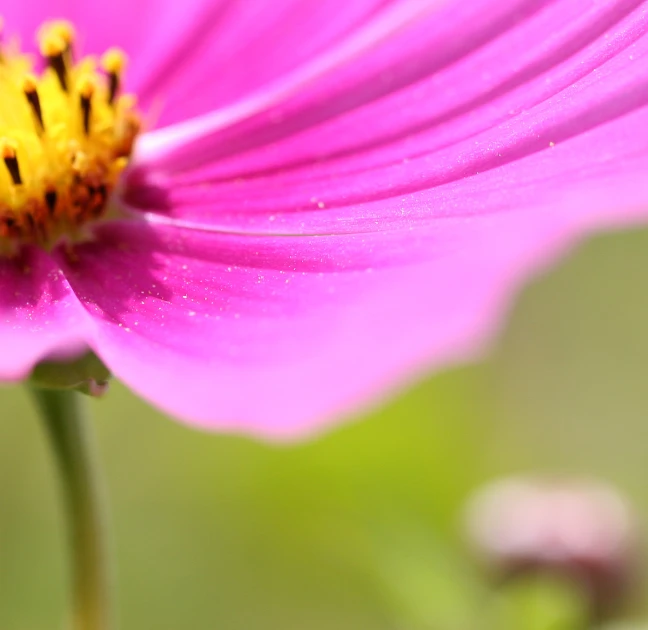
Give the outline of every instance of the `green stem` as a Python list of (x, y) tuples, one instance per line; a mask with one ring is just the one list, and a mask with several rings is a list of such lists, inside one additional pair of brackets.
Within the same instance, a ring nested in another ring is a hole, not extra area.
[(110, 583), (105, 546), (105, 528), (102, 492), (98, 481), (97, 462), (91, 424), (83, 396), (70, 390), (59, 390), (32, 388), (32, 392), (49, 435), (61, 478), (68, 521), (72, 576), (72, 604), (71, 629), (76, 630), (107, 630), (111, 627), (108, 592)]

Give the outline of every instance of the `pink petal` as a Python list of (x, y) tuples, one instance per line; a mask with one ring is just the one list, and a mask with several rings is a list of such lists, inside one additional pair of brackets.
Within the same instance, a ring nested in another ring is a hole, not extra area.
[[(445, 67), (449, 36), (455, 38), (459, 23), (438, 19), (448, 30), (427, 34), (441, 58), (430, 60), (429, 77), (390, 95), (370, 102), (339, 117), (339, 92), (320, 94), (313, 108), (279, 111), (278, 124), (270, 124), (266, 116), (222, 132), (222, 138), (210, 137), (177, 148), (168, 158), (170, 202), (182, 218), (241, 229), (254, 221), (254, 229), (293, 230), (283, 220), (317, 229), (309, 220), (326, 222), (320, 203), (330, 209), (328, 223), (349, 226), (351, 217), (366, 214), (362, 203), (435, 188), (509, 164), (526, 155), (537, 154), (537, 162), (528, 168), (529, 174), (541, 163), (546, 171), (574, 170), (586, 163), (580, 150), (593, 160), (617, 160), (619, 155), (599, 147), (614, 146), (630, 155), (642, 141), (631, 126), (645, 124), (639, 115), (632, 123), (623, 116), (644, 106), (648, 71), (645, 11), (634, 2), (594, 4), (584, 13), (580, 0), (561, 0), (538, 10), (538, 3), (530, 3), (525, 14), (512, 12), (519, 21), (498, 32), (486, 19), (475, 21), (492, 36), (487, 44)], [(540, 153), (591, 130), (588, 141), (548, 159)], [(350, 83), (347, 98), (367, 99), (366, 84)], [(457, 22), (466, 4), (452, 2), (448, 9)], [(385, 203), (383, 216), (394, 217), (393, 204)], [(391, 75), (399, 79), (403, 69), (396, 63)], [(197, 167), (196, 172), (180, 173), (187, 166)], [(205, 167), (204, 159), (220, 158)], [(284, 217), (298, 209), (300, 216)], [(635, 146), (624, 150), (626, 140)]]
[[(396, 229), (411, 229), (456, 217), (475, 217), (496, 212), (513, 211), (530, 204), (553, 204), (556, 199), (603, 183), (611, 189), (624, 187), (619, 194), (628, 197), (627, 204), (648, 203), (648, 190), (645, 174), (648, 170), (648, 136), (636, 132), (648, 124), (648, 108), (641, 109), (552, 146), (548, 136), (537, 141), (532, 135), (530, 141), (543, 147), (527, 156), (503, 160), (504, 152), (485, 146), (476, 150), (474, 156), (431, 164), (427, 173), (410, 183), (409, 179), (393, 180), (394, 196), (384, 190), (385, 181), (369, 170), (364, 176), (373, 183), (376, 191), (365, 189), (362, 178), (356, 183), (363, 188), (360, 194), (348, 187), (344, 175), (328, 181), (327, 190), (306, 199), (309, 188), (297, 181), (283, 187), (266, 181), (265, 196), (245, 196), (257, 182), (229, 184), (229, 196), (218, 186), (165, 186), (149, 199), (151, 192), (143, 188), (134, 189), (129, 197), (134, 209), (144, 209), (150, 222), (174, 223), (197, 229), (236, 231), (243, 233), (310, 234), (352, 233)], [(623, 222), (623, 212), (616, 204), (605, 207), (607, 223)], [(397, 174), (409, 178), (406, 164)], [(592, 211), (591, 220), (600, 223), (603, 219)], [(234, 194), (238, 185), (242, 190), (240, 196)], [(481, 165), (483, 171), (472, 174)], [(310, 190), (316, 190), (317, 181)]]
[(384, 397), (426, 369), (473, 356), (491, 336), (514, 288), (529, 272), (550, 260), (583, 231), (583, 216), (618, 202), (614, 190), (596, 189), (583, 198), (568, 198), (550, 208), (531, 207), (512, 213), (469, 219), (449, 219), (415, 230), (321, 237), (270, 237), (216, 233), (131, 223), (107, 225), (101, 229), (98, 242), (80, 247), (80, 262), (71, 268), (63, 258), (61, 265), (76, 293), (97, 322), (97, 333), (91, 344), (117, 376), (144, 397), (175, 416), (206, 428), (245, 431), (276, 437), (295, 437)]
[(327, 48), (369, 18), (384, 5), (395, 0), (329, 0), (315, 3), (310, 0), (275, 0), (268, 2), (238, 0), (234, 2), (194, 0), (189, 5), (169, 0), (164, 4), (169, 6), (163, 27), (153, 33), (153, 40), (145, 53), (132, 62), (139, 72), (133, 80), (133, 88), (150, 104), (159, 99), (161, 107), (158, 127), (206, 112), (237, 100), (304, 63)]
[(393, 0), (358, 28), (311, 60), (253, 93), (240, 101), (229, 106), (148, 134), (140, 142), (139, 159), (149, 159), (154, 157), (157, 165), (161, 165), (174, 148), (172, 159), (175, 167), (186, 168), (188, 163), (200, 163), (208, 155), (214, 156), (214, 148), (219, 138), (219, 132), (249, 117), (254, 120), (257, 114), (266, 123), (276, 122), (275, 115), (281, 118), (282, 112), (273, 113), (272, 106), (300, 92), (305, 86), (328, 74), (383, 42), (423, 16), (431, 14), (432, 9), (444, 0)]
[(85, 341), (92, 324), (56, 265), (49, 256), (38, 250), (26, 250), (21, 257), (12, 259), (0, 258), (0, 354), (0, 380), (19, 380), (27, 376), (36, 362), (49, 355), (64, 358), (73, 357), (88, 347)]
[[(451, 2), (436, 15), (387, 42), (377, 36), (365, 50), (353, 45), (345, 67), (338, 66), (344, 56), (330, 51), (331, 65), (315, 59), (279, 84), (232, 109), (154, 134), (142, 145), (143, 168), (135, 172), (125, 199), (134, 211), (144, 211), (156, 239), (156, 285), (165, 291), (160, 306), (166, 318), (149, 327), (145, 341), (130, 323), (105, 325), (98, 343), (114, 370), (140, 393), (175, 414), (202, 425), (291, 436), (385, 394), (423, 370), (474, 355), (492, 335), (514, 289), (528, 275), (592, 229), (644, 220), (648, 203), (648, 137), (636, 131), (648, 126), (648, 22), (642, 2), (588, 3), (585, 10), (580, 0), (502, 2), (479, 0), (473, 3)], [(147, 376), (145, 366), (155, 363), (156, 351), (167, 359), (156, 363), (154, 379)], [(146, 311), (133, 308), (133, 317), (146, 319)], [(167, 374), (164, 363), (177, 365), (177, 372)]]
[(275, 0), (268, 2), (241, 0), (115, 0), (111, 1), (59, 0), (23, 3), (0, 0), (0, 10), (9, 33), (19, 33), (25, 45), (32, 47), (36, 30), (45, 19), (64, 18), (72, 20), (77, 28), (80, 40), (78, 48), (84, 53), (100, 53), (112, 46), (120, 46), (131, 56), (127, 88), (138, 94), (143, 108), (159, 126), (191, 117), (240, 98), (298, 66), (323, 51), (393, 0), (330, 0), (314, 3), (309, 0)]

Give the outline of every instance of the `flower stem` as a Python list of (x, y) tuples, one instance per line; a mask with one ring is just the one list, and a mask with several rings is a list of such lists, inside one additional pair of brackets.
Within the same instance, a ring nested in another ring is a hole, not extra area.
[(41, 416), (45, 424), (57, 462), (62, 483), (65, 507), (67, 513), (72, 576), (72, 611), (70, 628), (74, 630), (108, 630), (111, 626), (109, 610), (109, 575), (105, 545), (105, 531), (103, 497), (98, 481), (97, 462), (91, 424), (83, 397), (75, 391), (31, 388)]

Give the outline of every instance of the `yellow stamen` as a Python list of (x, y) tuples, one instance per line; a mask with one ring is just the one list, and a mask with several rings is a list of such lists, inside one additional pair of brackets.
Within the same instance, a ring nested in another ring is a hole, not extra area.
[(7, 169), (14, 185), (22, 185), (22, 180), (17, 157), (18, 144), (12, 139), (8, 138), (0, 138), (0, 153), (1, 153)]
[(57, 32), (50, 30), (45, 30), (39, 42), (41, 54), (47, 59), (49, 66), (53, 69), (57, 76), (61, 86), (64, 91), (68, 91), (67, 70), (65, 56), (67, 49), (67, 45), (64, 39)]
[(16, 158), (18, 146), (14, 139), (6, 138), (0, 138), (0, 152), (2, 155), (3, 159), (11, 159)]
[(109, 73), (121, 74), (125, 67), (127, 60), (125, 53), (121, 50), (117, 48), (111, 48), (102, 56), (101, 61), (102, 68)]
[(120, 49), (112, 48), (105, 53), (102, 57), (101, 62), (102, 67), (108, 75), (109, 81), (108, 100), (109, 104), (113, 102), (119, 89), (122, 75), (126, 65), (127, 60), (126, 56)]
[(36, 77), (32, 74), (27, 74), (23, 79), (22, 87), (28, 102), (33, 112), (39, 127), (39, 132), (43, 132), (45, 128), (44, 123), (38, 90), (38, 83)]
[(46, 30), (42, 35), (39, 41), (40, 52), (44, 57), (48, 58), (60, 55), (66, 50), (67, 44), (60, 34), (51, 30)]
[(68, 48), (73, 45), (76, 38), (76, 32), (72, 23), (66, 20), (56, 20), (45, 25), (45, 28), (49, 28), (54, 33), (58, 35), (65, 43)]
[(95, 90), (95, 83), (92, 76), (84, 75), (79, 80), (77, 87), (80, 97), (80, 104), (82, 112), (83, 122), (83, 128), (86, 135), (89, 135), (91, 108), (92, 102), (91, 100)]
[(73, 61), (72, 49), (76, 36), (73, 26), (65, 21), (52, 21), (43, 26), (38, 33), (39, 48), (48, 65), (42, 74), (34, 74), (32, 58), (11, 47), (0, 51), (0, 150), (5, 168), (0, 170), (0, 255), (12, 254), (25, 244), (35, 244), (48, 248), (54, 246), (63, 238), (69, 242), (85, 237), (85, 224), (103, 218), (118, 178), (128, 163), (141, 123), (135, 108), (136, 99), (128, 94), (118, 96), (126, 61), (126, 56), (115, 48), (102, 57), (101, 66), (91, 57)]
[(32, 93), (37, 91), (38, 84), (38, 80), (35, 75), (31, 74), (26, 74), (23, 78), (22, 86), (25, 93)]
[(77, 83), (77, 90), (81, 96), (85, 98), (90, 99), (94, 93), (96, 85), (93, 75), (85, 74), (80, 77)]

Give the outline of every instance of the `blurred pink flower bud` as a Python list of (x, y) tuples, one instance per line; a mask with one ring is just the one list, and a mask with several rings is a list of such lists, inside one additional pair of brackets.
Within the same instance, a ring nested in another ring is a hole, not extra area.
[(467, 513), (467, 525), (471, 543), (497, 575), (506, 580), (523, 573), (552, 572), (572, 578), (585, 590), (597, 617), (606, 616), (609, 611), (614, 610), (625, 600), (638, 576), (638, 559), (641, 554), (636, 520), (628, 502), (609, 485), (594, 481), (525, 479), (521, 478), (497, 482), (480, 491), (471, 501)]

